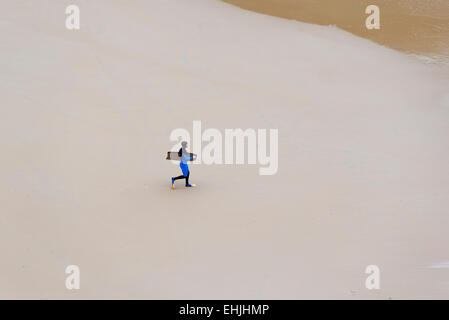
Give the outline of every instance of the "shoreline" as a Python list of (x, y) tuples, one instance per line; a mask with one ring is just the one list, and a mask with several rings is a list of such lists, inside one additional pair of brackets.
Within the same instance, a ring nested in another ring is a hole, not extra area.
[[(396, 0), (392, 1), (350, 0), (337, 1), (331, 0), (312, 1), (308, 0), (220, 0), (247, 10), (283, 18), (319, 25), (334, 25), (341, 29), (363, 38), (371, 40), (377, 43), (413, 56), (425, 63), (449, 66), (449, 8), (448, 4), (438, 0), (432, 0), (424, 3), (419, 0)], [(365, 26), (365, 20), (367, 16), (364, 9), (369, 5), (377, 5), (380, 9), (380, 30), (368, 30)]]

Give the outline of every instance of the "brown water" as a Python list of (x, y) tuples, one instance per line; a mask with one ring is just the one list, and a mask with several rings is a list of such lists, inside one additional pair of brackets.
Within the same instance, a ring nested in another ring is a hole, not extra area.
[[(262, 13), (305, 22), (323, 25), (335, 25), (358, 36), (366, 38), (388, 47), (408, 53), (426, 57), (432, 61), (449, 61), (449, 0), (222, 0), (246, 9)], [(380, 18), (381, 28), (377, 30), (368, 30), (365, 26), (365, 21), (368, 16), (365, 12), (365, 8), (369, 5), (377, 5), (380, 9)]]

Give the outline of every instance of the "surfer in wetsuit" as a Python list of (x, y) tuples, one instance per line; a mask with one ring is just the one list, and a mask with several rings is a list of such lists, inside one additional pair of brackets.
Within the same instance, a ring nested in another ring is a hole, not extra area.
[(190, 153), (187, 152), (187, 143), (188, 142), (184, 141), (181, 143), (182, 147), (178, 152), (178, 155), (181, 159), (180, 163), (180, 167), (182, 171), (183, 174), (177, 177), (172, 177), (172, 189), (176, 189), (174, 184), (175, 180), (183, 179), (187, 180), (185, 186), (188, 187), (192, 187), (196, 186), (193, 184), (189, 184), (189, 179), (190, 173), (187, 161), (192, 160), (194, 160), (194, 156)]

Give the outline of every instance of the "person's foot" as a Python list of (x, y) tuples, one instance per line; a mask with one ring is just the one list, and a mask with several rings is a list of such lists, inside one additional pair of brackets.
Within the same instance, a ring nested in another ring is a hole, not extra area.
[(172, 178), (172, 184), (171, 188), (174, 189), (175, 189), (174, 181), (175, 181), (173, 177)]
[(187, 184), (186, 187), (194, 187), (197, 185), (193, 184)]

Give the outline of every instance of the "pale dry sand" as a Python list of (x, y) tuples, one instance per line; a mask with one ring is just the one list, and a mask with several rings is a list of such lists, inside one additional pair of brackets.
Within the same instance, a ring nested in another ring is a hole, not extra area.
[[(342, 29), (389, 47), (408, 53), (416, 55), (425, 62), (437, 63), (449, 65), (449, 2), (444, 0), (317, 0), (222, 0), (249, 10), (310, 23), (325, 25), (334, 25)], [(380, 10), (380, 22), (381, 26), (379, 30), (370, 30), (366, 28), (365, 21), (368, 16), (364, 10), (370, 5), (377, 5)]]
[[(3, 0), (0, 16), (0, 82), (1, 108), (0, 205), (0, 298), (76, 299), (81, 298), (270, 298), (274, 299), (327, 298), (352, 299), (449, 298), (449, 269), (429, 267), (449, 260), (449, 141), (449, 76), (436, 66), (425, 66), (404, 55), (332, 27), (317, 26), (249, 12), (216, 0), (124, 1), (75, 1), (81, 7), (81, 31), (75, 32), (64, 30), (65, 8), (73, 0), (29, 1)], [(279, 128), (279, 170), (276, 176), (258, 176), (258, 166), (193, 166), (192, 180), (199, 188), (170, 190), (169, 178), (180, 173), (178, 168), (163, 158), (170, 147), (169, 134), (173, 128), (191, 128), (192, 120), (201, 120), (206, 128)], [(69, 292), (65, 287), (65, 267), (71, 263), (81, 267), (81, 290)], [(375, 264), (381, 268), (381, 290), (368, 291), (364, 286), (366, 265)]]

